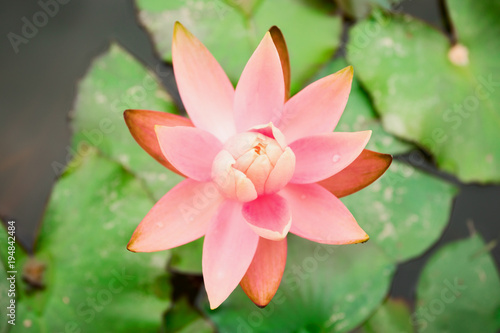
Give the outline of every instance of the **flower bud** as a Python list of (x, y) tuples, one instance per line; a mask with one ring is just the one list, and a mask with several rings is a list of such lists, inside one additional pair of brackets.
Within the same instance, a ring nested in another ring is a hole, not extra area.
[[(279, 142), (273, 136), (272, 132), (263, 130), (268, 135), (258, 132), (244, 132), (233, 137), (225, 144), (224, 148), (215, 158), (212, 169), (212, 177), (222, 194), (229, 198), (236, 199), (243, 202), (251, 201), (261, 195), (275, 193), (284, 187), (292, 178), (295, 167), (295, 156), (289, 147), (284, 147), (284, 142)], [(274, 132), (279, 131), (273, 127)]]

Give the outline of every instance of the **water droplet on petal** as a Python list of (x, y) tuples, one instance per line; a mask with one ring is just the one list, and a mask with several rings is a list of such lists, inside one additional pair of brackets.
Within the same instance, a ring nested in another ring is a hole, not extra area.
[(163, 223), (161, 222), (157, 222), (156, 225), (158, 228), (162, 228), (163, 227)]
[(339, 156), (341, 155), (335, 154), (332, 159), (333, 162), (335, 163), (339, 161), (341, 157)]

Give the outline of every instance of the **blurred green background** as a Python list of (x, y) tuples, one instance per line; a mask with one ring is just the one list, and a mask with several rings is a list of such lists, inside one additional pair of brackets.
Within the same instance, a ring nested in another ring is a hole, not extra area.
[[(3, 222), (16, 219), (18, 242), (25, 246), (17, 248), (17, 326), (8, 325), (4, 315), (8, 285), (5, 271), (0, 269), (1, 332), (444, 332), (497, 332), (500, 327), (499, 249), (495, 247), (500, 235), (498, 212), (500, 168), (500, 1), (446, 0), (391, 1), (387, 0), (304, 0), (66, 1), (10, 2), (2, 12), (1, 87), (1, 113), (0, 212)], [(174, 250), (151, 254), (131, 254), (124, 248), (133, 230), (154, 202), (181, 179), (150, 158), (133, 140), (122, 119), (123, 109), (138, 108), (184, 113), (172, 73), (170, 47), (174, 21), (179, 20), (205, 43), (223, 66), (234, 84), (264, 32), (272, 25), (280, 26), (288, 43), (292, 69), (292, 92), (296, 92), (310, 82), (352, 64), (356, 75), (347, 108), (337, 129), (343, 131), (374, 130), (368, 149), (396, 155), (394, 163), (381, 179), (361, 192), (342, 199), (372, 239), (364, 245), (324, 246), (290, 236), (287, 269), (274, 301), (264, 309), (257, 308), (238, 288), (218, 310), (209, 311), (201, 280), (201, 240)], [(6, 265), (6, 231), (0, 229), (1, 261)]]

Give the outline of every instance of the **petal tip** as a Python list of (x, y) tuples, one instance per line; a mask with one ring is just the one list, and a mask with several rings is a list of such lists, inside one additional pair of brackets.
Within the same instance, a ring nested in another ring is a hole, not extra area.
[(191, 37), (193, 36), (189, 30), (182, 24), (178, 21), (177, 20), (174, 24), (173, 35), (173, 45), (174, 45), (178, 42), (177, 37), (178, 39), (179, 34), (183, 34), (185, 38), (186, 37)]
[(367, 130), (359, 132), (359, 134), (365, 136), (365, 147), (366, 145), (370, 139), (372, 134), (372, 130)]
[(141, 115), (141, 111), (144, 112), (144, 110), (130, 109), (126, 109), (123, 113), (123, 115), (125, 122), (129, 128), (132, 128), (134, 125), (134, 121), (141, 121), (137, 119), (139, 119)]
[(134, 233), (129, 241), (127, 245), (127, 250), (135, 253), (140, 252), (136, 246), (134, 246), (136, 242), (137, 238), (137, 235)]
[(276, 33), (282, 34), (281, 29), (280, 29), (275, 25), (273, 25), (268, 31), (272, 36), (275, 32)]
[(142, 233), (136, 229), (130, 239), (127, 245), (127, 250), (134, 253), (147, 253), (161, 251), (165, 249), (157, 248), (152, 248), (145, 240)]
[(125, 110), (123, 113), (123, 117), (128, 128), (129, 127), (130, 129), (131, 123), (131, 119), (130, 119), (132, 115), (131, 114), (130, 110)]
[(175, 21), (174, 26), (174, 37), (178, 32), (180, 30), (186, 30), (186, 29), (179, 21)]
[(338, 71), (339, 74), (346, 74), (352, 77), (353, 75), (354, 69), (353, 71), (353, 66), (349, 65), (351, 66), (348, 66)]
[(390, 154), (381, 154), (383, 159), (385, 159), (387, 163), (387, 164), (382, 173), (382, 174), (386, 172), (385, 171), (389, 168), (393, 161), (393, 156)]
[(370, 238), (368, 234), (365, 233), (364, 237), (361, 238), (353, 241), (352, 240), (351, 244), (361, 244), (367, 242), (369, 239)]
[(144, 249), (143, 245), (141, 245), (141, 239), (142, 233), (138, 227), (133, 233), (127, 245), (127, 250), (131, 252), (137, 253), (142, 252), (151, 252)]
[[(262, 40), (261, 43), (264, 43), (269, 46), (268, 47), (272, 45), (272, 48), (276, 53), (277, 58), (280, 59), (279, 53), (277, 49), (277, 47), (274, 41), (271, 29), (265, 33), (265, 35)], [(281, 63), (280, 61), (280, 65), (281, 67)]]
[(252, 302), (258, 307), (262, 309), (264, 308), (270, 303), (271, 299), (267, 300), (268, 299), (264, 300), (253, 300), (252, 298)]
[(333, 74), (334, 77), (340, 77), (338, 76), (344, 77), (345, 83), (351, 85), (353, 80), (354, 75), (354, 71), (352, 66), (348, 66), (344, 68)]
[(223, 303), (225, 299), (220, 299), (208, 296), (209, 303), (211, 311), (216, 309)]
[(138, 114), (139, 110), (131, 109), (126, 109), (123, 113), (124, 119), (126, 123), (129, 128), (132, 126), (133, 118), (134, 117)]

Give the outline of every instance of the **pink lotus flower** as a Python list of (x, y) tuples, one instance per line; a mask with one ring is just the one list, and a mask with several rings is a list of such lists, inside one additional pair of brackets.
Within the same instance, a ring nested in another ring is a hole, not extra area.
[(126, 110), (125, 119), (133, 136), (146, 151), (169, 169), (187, 177), (158, 201), (136, 229), (128, 245), (129, 251), (148, 252), (164, 250), (179, 246), (205, 236), (202, 261), (204, 281), (211, 308), (217, 308), (239, 284), (250, 298), (260, 307), (268, 304), (279, 287), (286, 261), (288, 231), (315, 242), (329, 244), (348, 244), (364, 242), (369, 238), (339, 199), (368, 185), (385, 172), (392, 160), (391, 156), (364, 150), (372, 131), (347, 133), (333, 132), (347, 102), (353, 74), (351, 66), (311, 84), (289, 100), (290, 72), (286, 45), (280, 30), (274, 27), (266, 34), (247, 64), (235, 90), (221, 67), (202, 43), (180, 24), (176, 22), (173, 41), (173, 66), (180, 94), (190, 119), (166, 113), (140, 110)]

